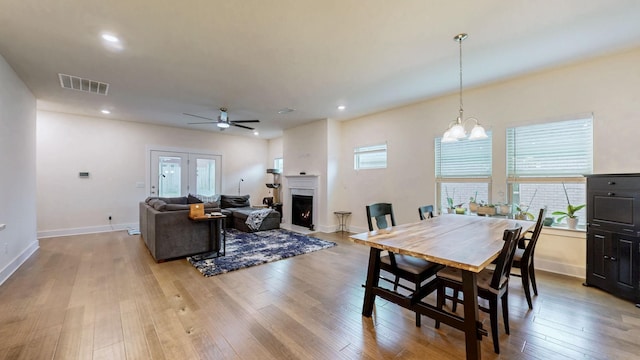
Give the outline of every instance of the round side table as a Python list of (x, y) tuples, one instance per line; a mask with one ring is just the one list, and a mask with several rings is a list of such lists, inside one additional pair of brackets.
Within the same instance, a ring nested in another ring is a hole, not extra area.
[(344, 232), (348, 232), (347, 222), (347, 218), (352, 214), (350, 211), (335, 211), (334, 214), (338, 217), (339, 223), (337, 231)]

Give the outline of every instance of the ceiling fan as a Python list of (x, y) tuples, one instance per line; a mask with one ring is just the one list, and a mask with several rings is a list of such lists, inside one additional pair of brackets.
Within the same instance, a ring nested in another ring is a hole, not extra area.
[(254, 130), (254, 128), (247, 126), (239, 124), (242, 123), (258, 123), (260, 120), (229, 120), (227, 110), (228, 109), (224, 107), (219, 108), (220, 114), (217, 120), (215, 119), (205, 117), (198, 115), (186, 113), (182, 113), (185, 115), (208, 120), (210, 121), (205, 122), (198, 122), (188, 123), (189, 125), (198, 124), (216, 124), (219, 129), (223, 131), (231, 126), (234, 126), (250, 130)]

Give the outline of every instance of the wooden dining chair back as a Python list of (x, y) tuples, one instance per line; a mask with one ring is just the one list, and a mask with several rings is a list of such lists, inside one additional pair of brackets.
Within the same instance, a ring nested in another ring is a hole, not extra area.
[[(479, 297), (488, 301), (489, 307), (478, 306), (480, 310), (489, 313), (490, 319), (493, 343), (495, 353), (499, 354), (498, 323), (498, 300), (501, 300), (502, 306), (503, 320), (505, 328), (505, 332), (509, 335), (508, 310), (508, 284), (513, 258), (515, 253), (522, 228), (520, 226), (513, 229), (506, 229), (503, 234), (504, 243), (496, 262), (495, 269), (484, 269), (477, 274), (477, 293)], [(444, 305), (445, 298), (450, 298), (453, 302), (452, 311), (456, 311), (458, 302), (464, 303), (464, 298), (462, 301), (457, 297), (462, 291), (462, 274), (460, 269), (447, 267), (443, 270), (438, 272), (437, 277), (438, 284), (437, 295), (437, 308), (442, 309)], [(447, 297), (445, 291), (447, 287), (454, 290), (454, 297)], [(435, 327), (439, 328), (440, 322), (436, 320)]]
[[(372, 220), (375, 219), (376, 225), (378, 229), (384, 229), (390, 226), (395, 226), (396, 224), (394, 215), (391, 203), (376, 203), (366, 206), (367, 216), (369, 231), (374, 231), (374, 228)], [(388, 218), (391, 222), (389, 224)]]
[[(381, 255), (380, 260), (380, 269), (386, 271), (394, 276), (394, 280), (387, 279), (381, 276), (380, 279), (393, 283), (393, 290), (397, 291), (399, 287), (410, 292), (415, 301), (418, 301), (429, 293), (435, 290), (435, 283), (431, 284), (428, 291), (425, 281), (430, 279), (435, 281), (435, 274), (444, 266), (422, 259), (406, 255), (398, 254), (388, 251), (387, 254)], [(377, 203), (366, 206), (366, 209), (369, 231), (374, 231), (374, 219), (378, 229), (384, 229), (390, 226), (395, 226), (396, 224), (391, 203)], [(421, 326), (421, 315), (416, 312), (416, 326)], [(413, 288), (400, 283), (400, 278), (413, 284)]]
[(513, 263), (512, 267), (520, 269), (520, 275), (514, 274), (521, 277), (523, 290), (524, 290), (529, 309), (533, 309), (532, 304), (532, 299), (530, 291), (530, 287), (532, 286), (535, 295), (538, 296), (537, 286), (535, 277), (534, 258), (535, 249), (543, 226), (543, 220), (546, 214), (546, 210), (544, 208), (539, 211), (537, 223), (533, 231), (528, 231), (520, 238), (519, 245), (514, 255)]
[(424, 220), (429, 218), (433, 218), (433, 213), (434, 209), (433, 205), (426, 205), (418, 208), (420, 220)]

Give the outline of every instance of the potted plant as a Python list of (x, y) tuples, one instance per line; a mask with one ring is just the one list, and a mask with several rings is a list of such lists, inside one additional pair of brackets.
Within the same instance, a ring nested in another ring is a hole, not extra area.
[(523, 204), (515, 205), (516, 209), (516, 213), (514, 215), (515, 219), (520, 220), (532, 220), (536, 217), (531, 213), (530, 214), (529, 209), (537, 193), (537, 188), (529, 202), (526, 206)]
[(476, 201), (477, 195), (477, 191), (476, 191), (474, 196), (469, 198), (469, 211), (473, 213), (477, 212), (478, 208), (478, 204)]
[(453, 201), (453, 196), (455, 196), (455, 189), (453, 190), (453, 194), (450, 198), (449, 196), (447, 187), (445, 187), (445, 190), (447, 202), (447, 212), (451, 214), (451, 213), (455, 213), (454, 212), (455, 207)]
[(560, 215), (560, 217), (555, 221), (560, 222), (561, 220), (566, 218), (568, 227), (570, 229), (576, 229), (579, 218), (574, 214), (586, 206), (586, 204), (583, 204), (575, 206), (571, 205), (565, 185), (562, 182), (564, 192), (567, 200), (567, 212), (561, 211), (554, 211), (551, 215)]
[(496, 208), (494, 204), (486, 204), (482, 201), (479, 206), (477, 211), (478, 215), (486, 215), (491, 216), (496, 214)]

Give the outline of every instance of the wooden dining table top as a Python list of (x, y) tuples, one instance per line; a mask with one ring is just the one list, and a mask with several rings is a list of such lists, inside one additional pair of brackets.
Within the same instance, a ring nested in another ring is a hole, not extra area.
[(447, 214), (413, 223), (394, 226), (384, 229), (361, 233), (350, 236), (351, 240), (357, 243), (380, 249), (413, 256), (444, 265), (474, 272), (479, 272), (493, 261), (499, 254), (503, 246), (503, 233), (505, 229), (522, 226), (522, 233), (535, 226), (535, 222), (502, 218)]

